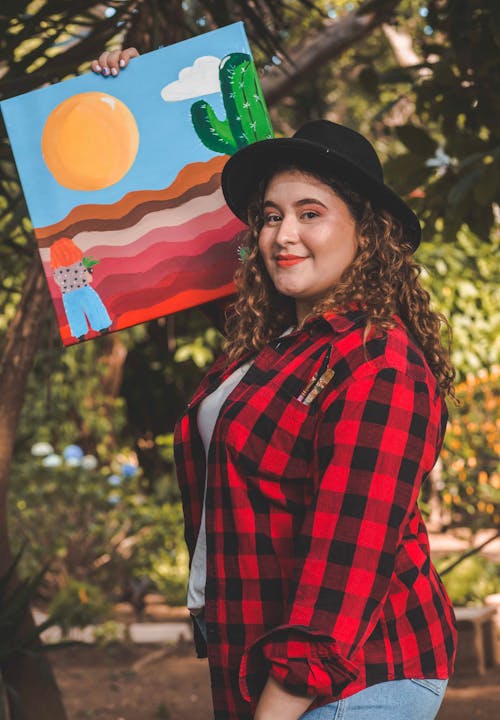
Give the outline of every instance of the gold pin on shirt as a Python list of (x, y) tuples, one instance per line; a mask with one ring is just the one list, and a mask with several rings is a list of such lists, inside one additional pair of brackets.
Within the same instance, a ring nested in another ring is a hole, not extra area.
[(303, 400), (302, 402), (306, 405), (310, 405), (312, 402), (331, 380), (334, 376), (334, 369), (329, 368), (325, 370)]
[(327, 349), (322, 361), (321, 365), (318, 369), (313, 375), (300, 394), (297, 398), (299, 401), (304, 402), (306, 398), (316, 384), (322, 377), (325, 372), (328, 368), (328, 364), (330, 360), (331, 354), (331, 344)]

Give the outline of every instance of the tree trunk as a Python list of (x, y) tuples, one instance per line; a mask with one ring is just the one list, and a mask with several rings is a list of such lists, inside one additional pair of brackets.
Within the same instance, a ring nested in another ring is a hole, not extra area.
[[(403, 68), (417, 66), (423, 61), (414, 50), (412, 37), (407, 33), (388, 24), (383, 24), (382, 29), (390, 45), (395, 58), (399, 66)], [(414, 112), (415, 108), (414, 102), (408, 95), (402, 95), (389, 112), (384, 117), (385, 125), (395, 127), (405, 124), (410, 118)], [(429, 67), (421, 67), (415, 71), (415, 78), (424, 79), (433, 74)]]
[(326, 23), (320, 31), (314, 30), (303, 37), (300, 43), (288, 53), (289, 60), (284, 60), (280, 66), (271, 70), (261, 78), (261, 85), (268, 105), (272, 106), (288, 94), (296, 83), (301, 81), (328, 62), (363, 39), (377, 27), (387, 20), (402, 0), (369, 0), (360, 7), (340, 19)]
[(122, 384), (124, 363), (127, 357), (127, 348), (121, 339), (119, 333), (114, 332), (106, 336), (106, 340), (103, 352), (99, 358), (99, 362), (107, 366), (106, 372), (102, 379), (101, 386), (104, 394), (109, 397), (112, 402), (118, 395)]
[[(0, 575), (4, 574), (12, 560), (9, 544), (7, 522), (7, 488), (15, 439), (20, 415), (23, 404), (27, 380), (38, 346), (43, 318), (48, 306), (48, 294), (45, 280), (37, 253), (30, 268), (24, 285), (22, 297), (13, 321), (8, 329), (5, 345), (0, 363)], [(48, 664), (41, 665), (40, 658), (30, 656), (18, 655), (9, 660), (1, 669), (4, 682), (16, 695), (16, 700), (9, 704), (12, 718), (21, 718), (25, 720), (66, 720), (66, 715), (60, 694)], [(19, 630), (19, 635), (25, 635), (34, 629), (34, 622), (29, 612)], [(12, 578), (12, 585), (17, 582), (17, 578)]]

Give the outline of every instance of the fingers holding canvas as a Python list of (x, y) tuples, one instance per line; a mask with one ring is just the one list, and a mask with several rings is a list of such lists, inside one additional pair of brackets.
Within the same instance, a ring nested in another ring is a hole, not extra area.
[(102, 74), (104, 76), (118, 76), (120, 69), (124, 69), (132, 58), (137, 57), (139, 53), (136, 48), (131, 47), (123, 50), (104, 51), (97, 60), (94, 60), (91, 64), (91, 68), (94, 72)]

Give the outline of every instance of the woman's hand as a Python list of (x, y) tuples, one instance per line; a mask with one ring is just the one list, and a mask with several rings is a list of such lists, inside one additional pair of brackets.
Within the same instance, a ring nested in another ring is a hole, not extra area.
[(105, 51), (95, 60), (91, 63), (91, 69), (96, 73), (101, 74), (104, 76), (118, 76), (120, 69), (124, 69), (132, 58), (139, 56), (139, 53), (136, 48), (131, 47), (123, 50)]
[(286, 690), (276, 681), (271, 677), (269, 677), (259, 700), (253, 720), (274, 720), (279, 717), (282, 720), (298, 720), (306, 711), (313, 701), (315, 697), (302, 697), (291, 694)]

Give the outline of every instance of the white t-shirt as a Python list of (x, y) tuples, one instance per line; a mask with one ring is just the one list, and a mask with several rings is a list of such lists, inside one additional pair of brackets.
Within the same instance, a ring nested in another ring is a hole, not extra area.
[[(198, 427), (205, 451), (206, 462), (208, 465), (208, 455), (214, 428), (222, 406), (229, 395), (241, 380), (253, 363), (252, 359), (238, 368), (213, 392), (204, 399), (200, 404), (197, 415)], [(206, 565), (206, 527), (205, 523), (206, 475), (205, 476), (205, 490), (200, 528), (191, 565), (188, 583), (187, 606), (193, 615), (199, 615), (205, 605)], [(292, 332), (294, 328), (289, 326), (279, 337), (284, 337)]]
[[(235, 370), (217, 389), (203, 400), (198, 408), (197, 419), (199, 431), (205, 450), (206, 462), (208, 462), (208, 454), (213, 432), (221, 407), (229, 395), (246, 373), (253, 361), (249, 361)], [(206, 482), (200, 529), (191, 565), (188, 585), (187, 606), (194, 615), (199, 614), (204, 607), (205, 601), (206, 567), (206, 541), (205, 510)]]

